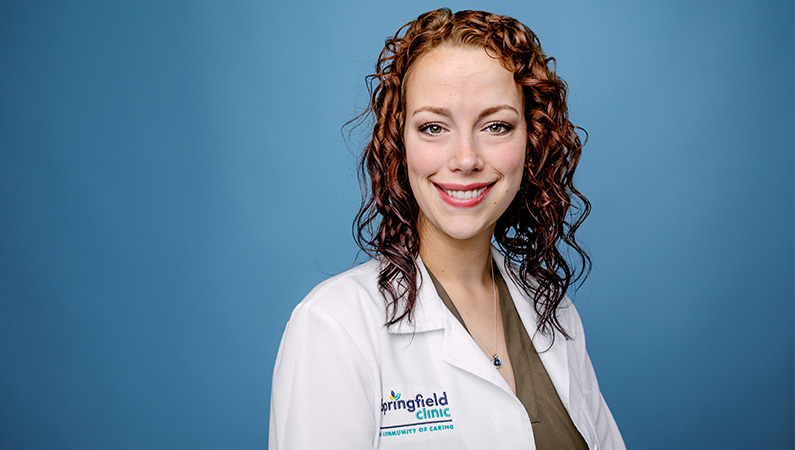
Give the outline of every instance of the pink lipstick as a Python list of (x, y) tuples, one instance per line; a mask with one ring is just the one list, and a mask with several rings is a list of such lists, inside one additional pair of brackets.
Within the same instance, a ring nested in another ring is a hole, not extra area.
[(456, 207), (472, 207), (478, 204), (487, 196), (494, 184), (492, 183), (452, 184), (454, 183), (437, 184), (435, 182), (434, 185), (444, 201), (449, 204)]

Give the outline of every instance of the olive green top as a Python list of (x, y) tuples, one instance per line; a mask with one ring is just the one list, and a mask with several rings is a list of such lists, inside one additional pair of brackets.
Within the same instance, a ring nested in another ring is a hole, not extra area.
[[(560, 449), (588, 450), (588, 446), (573, 423), (546, 371), (520, 318), (506, 284), (499, 271), (494, 268), (499, 297), (507, 350), (513, 370), (516, 386), (516, 395), (524, 407), (531, 422), (536, 446), (538, 450)], [(429, 270), (429, 274), (438, 294), (445, 305), (467, 331), (472, 335), (459, 312), (441, 284)]]

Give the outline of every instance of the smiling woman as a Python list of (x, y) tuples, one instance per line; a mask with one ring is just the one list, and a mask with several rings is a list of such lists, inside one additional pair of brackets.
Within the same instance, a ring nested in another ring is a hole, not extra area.
[[(379, 448), (622, 449), (625, 445), (600, 391), (585, 346), (581, 322), (565, 291), (587, 270), (588, 259), (573, 236), (588, 212), (590, 203), (573, 187), (573, 175), (581, 153), (581, 143), (567, 115), (565, 83), (552, 72), (533, 32), (514, 19), (483, 12), (439, 10), (420, 15), (387, 41), (371, 78), (371, 101), (367, 112), (376, 122), (359, 167), (370, 188), (356, 221), (360, 246), (372, 256), (372, 260), (320, 284), (296, 307), (286, 328), (275, 366), (271, 406), (270, 449), (370, 449)], [(563, 258), (561, 247), (569, 247), (578, 257), (578, 267)]]
[(407, 171), (411, 189), (421, 211), (417, 226), (422, 244), (420, 254), (426, 262), (431, 253), (430, 248), (445, 244), (430, 243), (434, 236), (462, 240), (474, 239), (490, 241), (495, 222), (508, 207), (520, 187), (527, 144), (526, 125), (523, 114), (523, 98), (520, 86), (514, 82), (512, 73), (503, 68), (498, 60), (487, 55), (483, 49), (469, 46), (442, 46), (434, 49), (416, 61), (407, 75), (405, 100), (407, 118), (404, 130)]

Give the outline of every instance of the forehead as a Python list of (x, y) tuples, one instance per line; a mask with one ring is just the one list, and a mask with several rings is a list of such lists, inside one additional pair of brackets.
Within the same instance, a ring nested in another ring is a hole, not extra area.
[(504, 68), (499, 59), (492, 57), (482, 47), (466, 46), (442, 45), (431, 50), (419, 57), (410, 67), (404, 80), (404, 98), (407, 110), (424, 106), (429, 102), (435, 106), (448, 106), (497, 103), (514, 104), (520, 112), (523, 101), (522, 89), (514, 80), (513, 73)]

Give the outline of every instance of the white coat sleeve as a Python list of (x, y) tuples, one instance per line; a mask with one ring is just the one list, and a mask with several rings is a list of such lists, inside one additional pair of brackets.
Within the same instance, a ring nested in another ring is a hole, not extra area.
[(577, 354), (578, 368), (583, 385), (583, 391), (585, 395), (585, 405), (597, 435), (599, 450), (626, 450), (625, 444), (615, 421), (599, 388), (594, 368), (587, 352), (583, 327), (580, 317), (574, 310), (574, 325)]
[(337, 320), (325, 311), (315, 306), (302, 304), (294, 312), (285, 330), (275, 365), (272, 390), (269, 435), (269, 450), (290, 450), (343, 449), (347, 450), (372, 449), (376, 429), (374, 409), (374, 373), (353, 338)]

